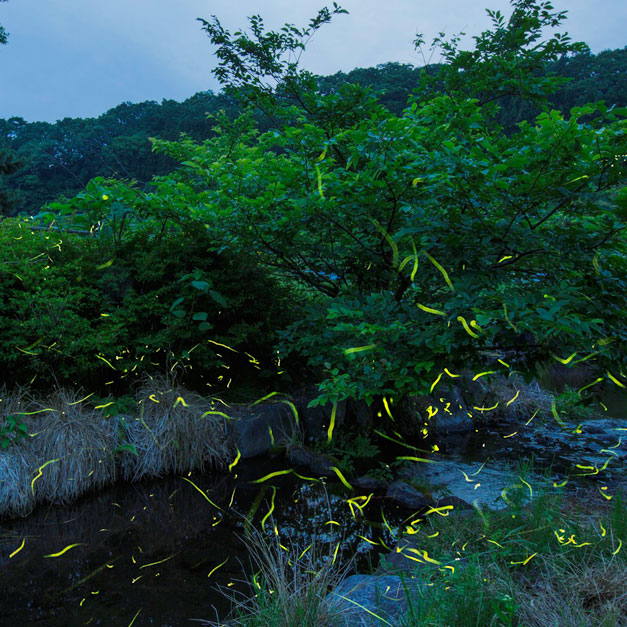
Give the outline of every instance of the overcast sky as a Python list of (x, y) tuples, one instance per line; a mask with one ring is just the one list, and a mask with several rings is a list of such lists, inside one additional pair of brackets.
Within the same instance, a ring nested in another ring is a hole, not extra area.
[[(0, 118), (18, 116), (30, 120), (54, 121), (66, 117), (94, 117), (121, 103), (168, 99), (183, 100), (200, 91), (221, 88), (210, 72), (217, 63), (209, 40), (196, 18), (216, 15), (230, 32), (247, 25), (246, 17), (259, 12), (272, 30), (288, 22), (302, 27), (325, 4), (323, 0), (134, 0), (11, 0), (0, 3), (0, 22), (10, 34), (8, 46), (0, 46)], [(440, 30), (450, 34), (464, 31), (473, 36), (489, 25), (484, 8), (500, 9), (509, 16), (510, 3), (506, 0), (346, 0), (338, 2), (351, 14), (338, 16), (318, 32), (302, 59), (304, 67), (317, 74), (327, 74), (394, 61), (422, 65), (422, 58), (411, 44), (417, 32), (423, 33), (428, 43)], [(588, 42), (593, 52), (627, 46), (627, 0), (554, 0), (555, 8), (569, 10), (565, 28), (573, 39)]]

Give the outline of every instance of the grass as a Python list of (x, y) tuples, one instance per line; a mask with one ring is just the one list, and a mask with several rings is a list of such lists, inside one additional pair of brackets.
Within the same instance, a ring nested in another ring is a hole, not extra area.
[[(413, 525), (410, 546), (403, 550), (408, 562), (402, 569), (394, 568), (383, 560), (376, 574), (399, 574), (405, 582), (409, 609), (392, 624), (402, 627), (472, 627), (495, 626), (544, 627), (625, 627), (627, 623), (627, 521), (624, 502), (618, 493), (610, 503), (586, 495), (581, 499), (550, 492), (536, 496), (530, 503), (495, 512), (453, 513), (448, 516), (432, 515)], [(226, 622), (209, 624), (250, 627), (345, 626), (341, 614), (332, 616), (329, 610), (341, 611), (324, 600), (331, 586), (337, 586), (347, 569), (335, 568), (331, 560), (302, 559), (295, 551), (253, 530), (246, 540), (254, 564), (249, 596), (226, 589), (236, 607)]]
[(221, 465), (234, 454), (228, 442), (225, 419), (218, 414), (203, 415), (208, 411), (225, 410), (215, 407), (202, 396), (174, 386), (166, 378), (154, 378), (145, 382), (139, 390), (137, 396), (140, 409), (139, 416), (119, 419), (120, 428), (124, 431), (124, 441), (128, 448), (121, 456), (121, 465), (124, 478), (134, 481), (150, 476), (185, 473), (191, 470)]
[(226, 434), (225, 418), (217, 414), (202, 415), (214, 409), (210, 400), (169, 385), (167, 380), (154, 380), (141, 387), (138, 393), (139, 416), (108, 415), (103, 404), (95, 407), (77, 393), (62, 389), (55, 391), (44, 400), (33, 397), (23, 390), (2, 393), (0, 403), (0, 425), (7, 416), (20, 416), (27, 427), (27, 435), (13, 442), (5, 449), (0, 449), (0, 516), (26, 516), (41, 502), (68, 504), (83, 494), (112, 483), (120, 476), (128, 480), (173, 473), (182, 473), (197, 468), (226, 465), (233, 455)]
[(102, 413), (81, 402), (79, 393), (59, 389), (45, 400), (31, 399), (29, 406), (34, 414), (25, 418), (29, 435), (26, 450), (30, 457), (30, 468), (31, 472), (50, 460), (47, 467), (41, 469), (42, 474), (31, 487), (34, 499), (64, 504), (70, 503), (85, 492), (102, 487), (116, 479), (116, 465), (112, 452), (116, 446), (116, 435), (109, 422), (103, 418)]
[(413, 543), (438, 561), (439, 565), (424, 561), (411, 568), (406, 576), (419, 577), (428, 583), (421, 597), (412, 599), (411, 609), (401, 624), (407, 627), (462, 625), (523, 625), (527, 627), (603, 625), (607, 627), (627, 625), (627, 546), (624, 552), (621, 543), (627, 539), (627, 519), (621, 495), (615, 496), (611, 507), (589, 508), (585, 501), (576, 501), (554, 494), (545, 494), (535, 499), (525, 508), (488, 513), (470, 518), (432, 518), (417, 528)]
[(250, 526), (243, 540), (250, 556), (253, 573), (248, 593), (234, 594), (230, 587), (222, 590), (231, 600), (234, 608), (226, 622), (206, 622), (214, 626), (245, 627), (327, 627), (340, 624), (341, 613), (325, 601), (328, 592), (340, 583), (350, 566), (347, 562), (340, 565), (336, 558), (336, 545), (330, 543), (324, 548), (315, 540), (309, 547), (283, 546), (277, 534), (270, 537)]
[(499, 375), (492, 377), (486, 377), (468, 383), (468, 389), (472, 398), (471, 405), (486, 407), (497, 407), (493, 410), (485, 412), (472, 412), (477, 424), (499, 422), (506, 420), (514, 421), (527, 420), (535, 413), (545, 417), (551, 414), (552, 395), (540, 387), (537, 382), (527, 383), (520, 377), (516, 375), (508, 377)]

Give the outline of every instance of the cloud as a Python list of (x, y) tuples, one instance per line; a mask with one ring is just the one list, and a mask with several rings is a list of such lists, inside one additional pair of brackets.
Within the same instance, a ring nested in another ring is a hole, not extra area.
[[(247, 25), (247, 16), (261, 12), (269, 29), (276, 29), (287, 21), (303, 27), (324, 4), (324, 0), (266, 0), (261, 6), (257, 0), (140, 0), (11, 0), (0, 4), (0, 21), (10, 33), (9, 45), (0, 48), (0, 72), (2, 79), (0, 98), (0, 117), (19, 116), (31, 120), (54, 120), (68, 116), (95, 116), (124, 101), (160, 100), (166, 98), (181, 100), (199, 91), (220, 87), (210, 72), (216, 62), (211, 44), (196, 18), (217, 15), (225, 27), (232, 32)], [(463, 31), (475, 35), (488, 25), (484, 3), (510, 14), (507, 0), (442, 0), (438, 3), (403, 0), (345, 0), (341, 3), (351, 14), (338, 16), (318, 32), (302, 58), (304, 67), (318, 74), (327, 74), (394, 61), (422, 64), (422, 57), (411, 45), (416, 33), (423, 32), (427, 41), (440, 31), (451, 34)], [(570, 15), (566, 28), (575, 40), (586, 40), (594, 51), (625, 46), (625, 36), (621, 24), (627, 23), (627, 4), (620, 0), (564, 0), (555, 2), (558, 8), (568, 8)]]

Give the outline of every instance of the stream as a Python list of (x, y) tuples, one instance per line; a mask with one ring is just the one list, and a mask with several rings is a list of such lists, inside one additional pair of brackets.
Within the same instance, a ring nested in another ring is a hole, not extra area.
[[(287, 469), (284, 459), (262, 457), (240, 462), (231, 473), (195, 472), (186, 477), (170, 477), (129, 484), (121, 483), (82, 498), (70, 506), (41, 506), (26, 518), (0, 521), (0, 626), (45, 625), (51, 627), (73, 625), (159, 625), (163, 627), (192, 624), (192, 620), (225, 620), (231, 605), (223, 591), (247, 593), (252, 566), (242, 538), (248, 518), (272, 540), (277, 529), (281, 541), (303, 549), (313, 541), (339, 547), (338, 559), (355, 558), (354, 570), (361, 572), (378, 563), (377, 551), (364, 537), (394, 547), (394, 541), (382, 518), (394, 529), (413, 513), (380, 494), (373, 495), (361, 515), (345, 501), (352, 496), (333, 476), (324, 481), (303, 480), (292, 474), (278, 474), (266, 481), (254, 483), (268, 474)], [(438, 451), (428, 456), (433, 463), (414, 462), (394, 465), (395, 475), (434, 500), (449, 496), (492, 509), (506, 506), (502, 490), (536, 490), (568, 477), (565, 489), (577, 493), (587, 489), (607, 494), (624, 490), (627, 479), (625, 456), (627, 436), (624, 419), (601, 419), (563, 429), (554, 424), (501, 425), (475, 433), (438, 439)], [(390, 464), (398, 455), (412, 455), (411, 451), (384, 451)], [(434, 441), (427, 439), (418, 447), (433, 448)]]

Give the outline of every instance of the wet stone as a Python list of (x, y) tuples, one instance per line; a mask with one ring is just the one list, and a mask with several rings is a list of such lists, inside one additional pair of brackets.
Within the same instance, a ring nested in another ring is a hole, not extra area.
[(291, 447), (287, 454), (288, 461), (295, 466), (305, 467), (314, 473), (320, 476), (330, 476), (335, 475), (331, 469), (333, 462), (326, 456), (302, 447)]
[(454, 495), (450, 495), (442, 498), (437, 501), (436, 508), (451, 506), (456, 510), (463, 511), (468, 511), (473, 509), (473, 506), (466, 501)]
[(354, 488), (370, 492), (381, 492), (385, 491), (388, 487), (388, 482), (382, 479), (378, 479), (373, 477), (366, 476), (362, 476), (355, 479), (351, 481)]
[(379, 627), (384, 624), (398, 624), (399, 619), (408, 609), (407, 593), (418, 595), (418, 589), (421, 584), (419, 580), (407, 580), (395, 575), (387, 575), (354, 575), (347, 578), (332, 592), (325, 599), (330, 607), (339, 611), (341, 618), (333, 623), (331, 627)]
[(229, 423), (230, 435), (241, 454), (242, 460), (268, 453), (272, 448), (289, 442), (296, 427), (294, 414), (286, 404), (273, 404), (271, 405), (260, 405), (247, 414), (236, 418)]
[(419, 491), (403, 481), (395, 481), (387, 488), (386, 497), (392, 500), (404, 507), (417, 511), (428, 507), (430, 504), (429, 500)]

